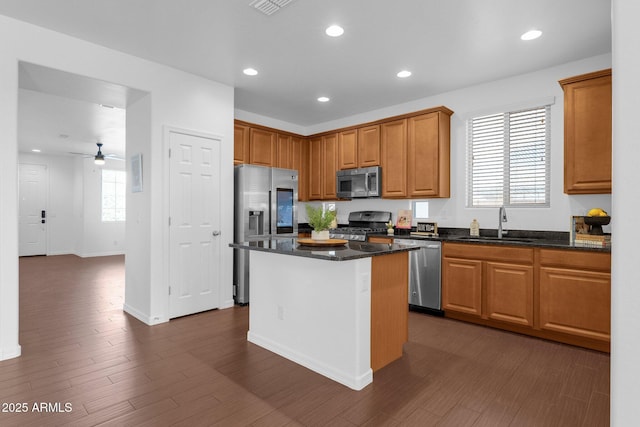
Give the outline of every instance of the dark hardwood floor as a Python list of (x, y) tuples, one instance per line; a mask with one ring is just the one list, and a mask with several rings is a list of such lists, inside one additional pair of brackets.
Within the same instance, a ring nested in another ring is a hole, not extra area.
[[(403, 358), (375, 373), (373, 383), (358, 393), (247, 342), (248, 307), (217, 310), (177, 319), (151, 328), (123, 313), (124, 260), (122, 256), (82, 259), (74, 256), (20, 258), (20, 329), (21, 357), (0, 362), (0, 426), (106, 425), (157, 426), (315, 426), (609, 426), (609, 355), (422, 314), (410, 313), (410, 335)], [(35, 412), (32, 406), (44, 403), (51, 412)], [(27, 403), (27, 413), (17, 413), (15, 404)]]

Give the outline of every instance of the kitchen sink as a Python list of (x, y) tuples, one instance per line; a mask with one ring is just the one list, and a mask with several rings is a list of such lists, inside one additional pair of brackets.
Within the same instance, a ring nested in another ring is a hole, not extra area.
[(536, 239), (532, 238), (505, 237), (501, 238), (489, 236), (479, 236), (481, 237), (473, 236), (457, 236), (450, 239), (455, 240), (460, 240), (467, 241), (482, 242), (486, 241), (491, 242), (503, 242), (508, 243), (506, 242), (519, 243), (531, 243), (536, 241)]

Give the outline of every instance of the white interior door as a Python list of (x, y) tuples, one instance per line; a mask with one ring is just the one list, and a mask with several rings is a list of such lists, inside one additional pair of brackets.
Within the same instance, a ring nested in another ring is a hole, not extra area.
[(47, 179), (47, 167), (43, 165), (21, 164), (19, 166), (19, 256), (46, 255), (46, 210), (47, 190), (48, 186)]
[(169, 267), (170, 291), (169, 316), (173, 318), (216, 308), (219, 304), (220, 266), (221, 261), (220, 216), (220, 156), (221, 140), (174, 131), (170, 131), (170, 233)]

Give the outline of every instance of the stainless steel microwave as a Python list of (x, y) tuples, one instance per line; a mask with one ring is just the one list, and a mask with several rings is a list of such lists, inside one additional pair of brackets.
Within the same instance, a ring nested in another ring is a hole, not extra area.
[(336, 172), (337, 197), (350, 199), (354, 198), (381, 197), (381, 167), (376, 166), (365, 168), (342, 170)]

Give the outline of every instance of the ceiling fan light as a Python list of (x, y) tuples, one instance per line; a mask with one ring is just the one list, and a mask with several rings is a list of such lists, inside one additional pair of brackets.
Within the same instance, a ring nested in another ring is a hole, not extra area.
[(102, 143), (97, 143), (98, 149), (98, 151), (95, 157), (94, 158), (94, 163), (97, 165), (103, 165), (105, 164), (105, 160), (104, 156), (101, 151), (101, 149)]

